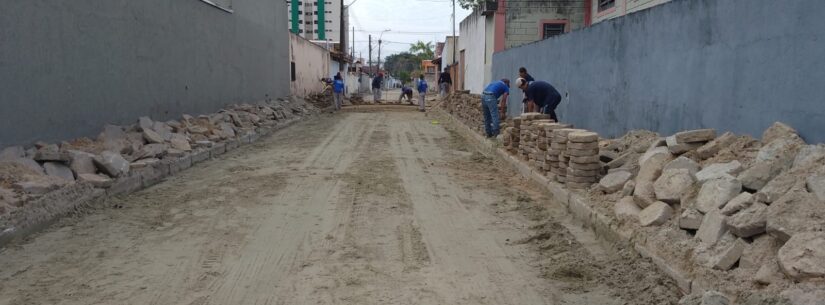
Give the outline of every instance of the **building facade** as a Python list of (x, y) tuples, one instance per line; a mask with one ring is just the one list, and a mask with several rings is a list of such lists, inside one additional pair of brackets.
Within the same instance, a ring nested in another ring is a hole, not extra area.
[(588, 7), (587, 9), (589, 16), (592, 16), (592, 22), (588, 22), (588, 26), (592, 23), (596, 23), (622, 16), (671, 1), (672, 0), (587, 0)]
[(290, 47), (289, 53), (290, 57), (291, 72), (290, 93), (295, 96), (306, 97), (312, 94), (321, 92), (323, 88), (322, 78), (329, 78), (332, 72), (331, 65), (332, 62), (329, 50), (300, 36), (290, 33), (289, 41)]
[(492, 80), (492, 57), (494, 53), (545, 39), (581, 28), (588, 24), (587, 6), (588, 0), (515, 1), (500, 0), (496, 1), (486, 1), (471, 14), (460, 23), (460, 36), (457, 55), (458, 67), (458, 77), (454, 77), (454, 83), (459, 90), (469, 90), (474, 93), (481, 93), (484, 86)]
[(343, 4), (343, 0), (289, 0), (287, 3), (289, 12), (288, 25), (291, 32), (309, 40), (318, 41), (326, 41), (336, 43), (340, 43), (342, 38), (342, 34), (346, 35), (346, 30), (343, 34), (340, 29), (346, 29), (346, 19), (346, 11), (342, 15)]

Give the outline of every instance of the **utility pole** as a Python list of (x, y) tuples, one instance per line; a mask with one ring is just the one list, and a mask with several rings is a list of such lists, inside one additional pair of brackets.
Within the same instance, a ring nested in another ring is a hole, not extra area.
[(346, 26), (344, 17), (349, 15), (344, 12), (348, 9), (344, 5), (344, 0), (341, 0), (340, 3), (341, 10), (340, 11), (340, 24), (339, 29), (340, 33), (340, 40), (339, 44), (341, 57), (342, 57), (342, 61), (339, 67), (339, 72), (344, 70), (344, 68), (346, 61), (345, 57), (346, 53), (346, 46), (347, 42), (346, 35)]
[[(378, 62), (377, 73), (380, 73), (381, 69), (381, 45), (382, 41), (380, 37), (379, 36), (378, 45)], [(383, 98), (383, 88), (379, 88), (379, 91), (381, 95), (382, 100)], [(385, 86), (383, 85), (385, 84), (380, 84), (381, 87)]]
[(368, 54), (369, 58), (368, 60), (368, 64), (370, 72), (371, 74), (372, 72), (372, 53), (371, 34), (369, 35), (368, 36), (369, 49)]
[(355, 27), (352, 27), (352, 43), (351, 50), (352, 54), (351, 56), (355, 61), (354, 57), (355, 41)]

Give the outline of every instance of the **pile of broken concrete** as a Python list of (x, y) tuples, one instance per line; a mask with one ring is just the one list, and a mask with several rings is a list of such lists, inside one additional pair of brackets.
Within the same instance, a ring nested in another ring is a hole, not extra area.
[[(460, 92), (453, 92), (446, 97), (441, 105), (454, 117), (458, 119), (464, 124), (479, 133), (484, 134), (484, 118), (481, 109), (481, 96), (479, 95)], [(500, 130), (504, 131), (505, 127)]]
[(153, 184), (162, 178), (206, 159), (216, 154), (249, 142), (263, 134), (278, 123), (314, 114), (318, 110), (299, 99), (279, 100), (250, 104), (231, 105), (214, 114), (197, 116), (183, 115), (181, 119), (162, 122), (154, 121), (148, 117), (140, 117), (135, 124), (124, 126), (106, 125), (96, 139), (82, 138), (62, 142), (58, 144), (38, 142), (28, 147), (18, 146), (8, 147), (0, 151), (0, 232), (8, 228), (14, 215), (25, 211), (30, 204), (52, 192), (76, 185), (84, 185), (113, 194), (122, 193)]
[[(684, 268), (688, 270), (742, 270), (736, 274), (755, 287), (786, 284), (790, 282), (825, 282), (825, 145), (808, 145), (790, 126), (776, 122), (762, 136), (762, 140), (726, 133), (718, 137), (713, 129), (685, 131), (663, 139), (655, 139), (643, 153), (639, 148), (602, 152), (603, 157), (621, 161), (608, 164), (609, 174), (600, 180), (599, 188), (591, 191), (617, 195), (605, 197), (615, 199), (614, 214), (624, 225), (639, 226), (637, 234), (678, 257), (682, 257), (696, 268)], [(615, 147), (618, 140), (604, 146)]]

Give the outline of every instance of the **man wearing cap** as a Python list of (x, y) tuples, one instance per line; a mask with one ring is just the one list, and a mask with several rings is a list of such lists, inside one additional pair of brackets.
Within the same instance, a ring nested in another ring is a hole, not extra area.
[(561, 95), (552, 85), (544, 81), (540, 81), (528, 82), (526, 79), (520, 78), (517, 81), (517, 86), (524, 91), (528, 104), (533, 108), (537, 108), (539, 113), (548, 114), (554, 121), (558, 122), (558, 119), (555, 110), (561, 101)]
[[(501, 80), (492, 82), (485, 88), (481, 98), (482, 110), (485, 122), (485, 131), (488, 138), (496, 137), (499, 134), (500, 122), (499, 112), (501, 108), (504, 108), (507, 103), (507, 99), (509, 95), (509, 88), (510, 80), (505, 78)], [(499, 98), (501, 99), (499, 103)]]

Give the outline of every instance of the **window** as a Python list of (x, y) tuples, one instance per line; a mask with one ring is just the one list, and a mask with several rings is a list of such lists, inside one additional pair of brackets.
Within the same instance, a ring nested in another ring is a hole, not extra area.
[(543, 39), (547, 39), (547, 38), (565, 33), (565, 28), (566, 24), (562, 23), (544, 23), (543, 26), (542, 31), (543, 35)]
[(598, 11), (600, 12), (614, 7), (615, 5), (615, 0), (598, 0)]
[(291, 62), (291, 81), (294, 82), (297, 80), (296, 73), (296, 66), (295, 62)]
[(315, 19), (314, 24), (318, 24), (318, 20), (316, 20)]
[(233, 13), (232, 4), (232, 0), (199, 0), (217, 8), (229, 13)]

